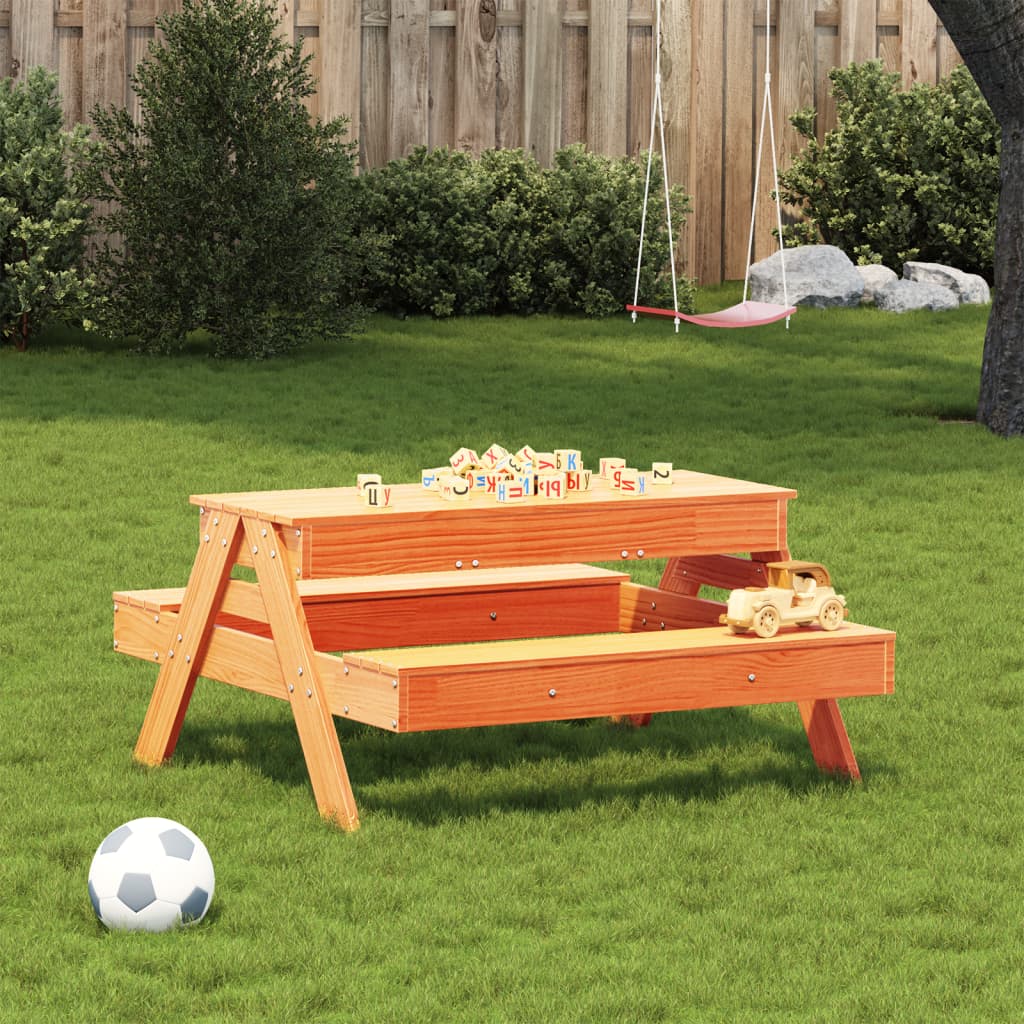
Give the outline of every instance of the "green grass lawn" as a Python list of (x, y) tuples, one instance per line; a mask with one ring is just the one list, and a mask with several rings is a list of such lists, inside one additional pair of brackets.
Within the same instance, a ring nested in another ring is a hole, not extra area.
[[(791, 325), (718, 332), (657, 322), (491, 319), (449, 322), (376, 320), (354, 341), (278, 363), (241, 365), (191, 357), (155, 360), (55, 342), (0, 362), (0, 1021), (642, 1021), (1012, 1021), (1024, 1013), (1024, 785), (1024, 581), (1024, 448), (972, 424), (986, 308), (943, 315), (800, 310)], [(400, 736), (337, 723), (363, 823), (347, 835), (319, 820), (286, 705), (201, 680), (170, 766), (140, 769), (130, 756), (155, 678), (154, 667), (112, 652), (112, 590), (184, 584), (198, 539), (190, 492), (351, 484), (361, 470), (410, 481), (462, 444), (486, 443), (581, 448), (588, 464), (612, 454), (794, 487), (788, 529), (793, 555), (826, 563), (856, 620), (898, 631), (896, 695), (842, 703), (865, 781), (856, 787), (819, 776), (792, 705), (657, 716), (649, 729), (559, 723)], [(198, 928), (159, 936), (107, 934), (94, 918), (85, 886), (90, 858), (107, 831), (142, 814), (177, 818), (205, 839), (218, 873), (214, 908)], [(705, 307), (733, 300), (734, 288), (702, 293)]]

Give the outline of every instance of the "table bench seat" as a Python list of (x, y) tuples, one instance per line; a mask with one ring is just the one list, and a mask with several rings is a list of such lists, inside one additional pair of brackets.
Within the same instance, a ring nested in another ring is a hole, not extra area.
[(399, 732), (587, 717), (629, 715), (701, 708), (815, 700), (892, 693), (894, 685), (894, 633), (848, 623), (833, 633), (815, 627), (782, 633), (770, 639), (732, 635), (720, 627), (536, 639), (492, 643), (354, 652), (343, 655), (344, 681), (336, 697), (348, 705), (348, 715), (357, 708), (374, 707), (373, 723)]

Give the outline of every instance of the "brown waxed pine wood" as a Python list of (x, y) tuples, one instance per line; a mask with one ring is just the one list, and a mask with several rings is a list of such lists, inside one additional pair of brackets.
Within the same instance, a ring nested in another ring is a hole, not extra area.
[[(172, 753), (197, 674), (290, 702), (319, 810), (345, 828), (357, 828), (358, 815), (333, 722), (334, 714), (397, 732), (604, 715), (642, 723), (659, 711), (784, 701), (797, 703), (814, 758), (823, 770), (860, 777), (836, 699), (893, 692), (894, 634), (864, 626), (788, 631), (770, 639), (739, 637), (712, 625), (723, 605), (697, 597), (701, 583), (728, 587), (763, 583), (765, 563), (786, 558), (786, 508), (794, 490), (677, 470), (670, 486), (633, 499), (602, 486), (568, 500), (502, 508), (481, 495), (465, 506), (452, 506), (417, 485), (397, 485), (393, 509), (369, 510), (351, 488), (193, 496), (200, 508), (201, 542), (187, 587), (115, 593), (115, 640), (118, 651), (162, 665), (136, 750), (139, 760), (157, 764)], [(659, 587), (635, 586), (621, 573), (559, 561), (584, 552), (591, 561), (626, 542), (650, 546), (608, 553), (606, 558), (670, 555)], [(463, 550), (463, 568), (431, 571), (438, 554), (424, 551), (454, 537), (441, 562)], [(421, 571), (399, 575), (393, 564), (411, 539), (424, 548), (404, 557)], [(229, 579), (234, 564), (253, 566), (257, 583)], [(357, 576), (322, 578), (342, 563)], [(709, 553), (748, 549), (750, 559)], [(470, 548), (484, 556), (473, 570)]]
[(243, 522), (246, 542), (252, 554), (277, 653), (318, 808), (322, 816), (333, 820), (347, 831), (358, 827), (358, 813), (324, 687), (321, 681), (315, 649), (306, 626), (291, 564), (284, 549), (279, 545), (278, 528), (268, 520), (245, 518)]
[[(833, 711), (816, 705), (844, 697), (892, 693), (892, 633), (851, 624), (832, 634), (816, 629), (783, 632), (769, 641), (733, 636), (717, 628), (529, 640), (352, 653), (344, 657), (351, 685), (379, 686), (382, 678), (399, 691), (398, 731), (412, 731), (782, 702), (806, 703), (815, 719)], [(850, 746), (836, 707), (826, 735), (809, 734), (816, 758), (839, 737)]]
[(136, 760), (149, 765), (160, 764), (173, 754), (210, 635), (223, 591), (227, 583), (241, 539), (240, 517), (224, 512), (200, 544), (183, 601), (178, 628), (182, 639), (154, 652), (155, 658), (161, 666), (151, 700), (135, 749)]

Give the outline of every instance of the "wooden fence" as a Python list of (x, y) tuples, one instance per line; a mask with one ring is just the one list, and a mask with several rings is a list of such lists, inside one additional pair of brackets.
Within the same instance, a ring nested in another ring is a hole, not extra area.
[[(558, 147), (578, 141), (606, 154), (639, 154), (647, 145), (652, 105), (653, 0), (276, 0), (284, 36), (301, 41), (321, 86), (309, 109), (318, 116), (349, 115), (363, 168), (377, 166), (422, 144), (479, 151), (491, 147), (524, 147), (547, 164)], [(662, 64), (668, 164), (671, 177), (693, 194), (693, 213), (680, 244), (683, 271), (705, 283), (744, 276), (766, 35), (763, 0), (663, 0)], [(771, 32), (774, 105), (782, 165), (800, 145), (785, 118), (799, 107), (816, 106), (820, 133), (835, 121), (827, 77), (830, 67), (877, 57), (909, 83), (935, 81), (960, 59), (927, 0), (773, 0)], [(43, 63), (58, 72), (68, 122), (87, 120), (94, 103), (126, 105), (137, 112), (129, 76), (154, 37), (156, 16), (180, 8), (180, 0), (0, 0), (0, 75)], [(770, 218), (758, 216), (758, 256), (771, 251)]]

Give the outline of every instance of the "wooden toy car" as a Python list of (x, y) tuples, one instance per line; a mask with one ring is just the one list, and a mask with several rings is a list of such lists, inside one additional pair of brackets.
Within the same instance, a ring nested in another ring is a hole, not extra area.
[(726, 613), (718, 619), (734, 633), (744, 633), (752, 628), (762, 638), (772, 637), (785, 625), (810, 626), (816, 622), (826, 631), (836, 630), (848, 614), (845, 597), (835, 593), (827, 570), (819, 563), (791, 561), (767, 563), (768, 582), (766, 586), (732, 590), (729, 596)]

